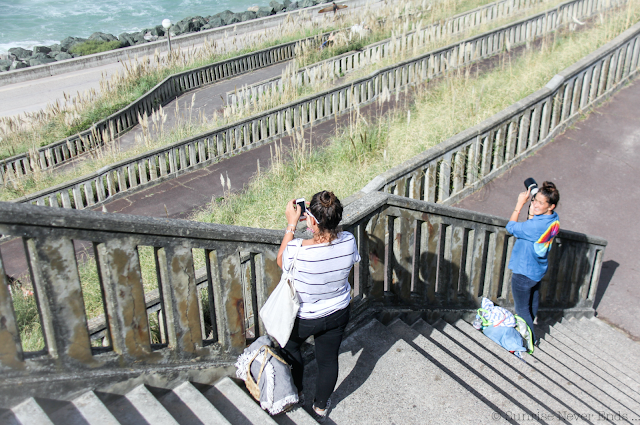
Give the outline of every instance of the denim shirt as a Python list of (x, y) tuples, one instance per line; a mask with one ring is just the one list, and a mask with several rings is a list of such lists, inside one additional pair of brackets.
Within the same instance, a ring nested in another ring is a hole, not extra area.
[(509, 268), (515, 273), (521, 274), (537, 282), (541, 280), (548, 268), (548, 253), (553, 243), (553, 240), (559, 231), (559, 224), (558, 215), (554, 212), (549, 215), (538, 215), (529, 220), (522, 222), (511, 221), (506, 225), (506, 230), (517, 238), (512, 251), (509, 264)]

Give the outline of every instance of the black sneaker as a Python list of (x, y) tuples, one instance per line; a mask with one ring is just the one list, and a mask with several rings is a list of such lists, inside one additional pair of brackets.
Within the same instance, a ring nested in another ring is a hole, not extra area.
[(316, 408), (314, 403), (312, 407), (313, 416), (316, 421), (320, 423), (323, 423), (326, 419), (328, 415), (331, 405), (331, 399), (329, 398), (326, 405), (325, 409), (321, 410)]

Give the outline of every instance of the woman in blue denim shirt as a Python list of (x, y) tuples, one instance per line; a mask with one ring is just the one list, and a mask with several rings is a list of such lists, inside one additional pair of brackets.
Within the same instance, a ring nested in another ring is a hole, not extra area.
[(533, 321), (537, 314), (539, 299), (540, 282), (548, 267), (548, 253), (559, 230), (559, 223), (558, 216), (554, 211), (559, 201), (559, 193), (554, 183), (545, 181), (532, 200), (527, 221), (523, 222), (517, 222), (521, 210), (529, 198), (531, 189), (519, 194), (516, 206), (505, 229), (517, 238), (512, 251), (509, 266), (513, 273), (511, 282), (516, 314), (522, 317), (530, 327), (533, 341), (537, 341), (533, 325)]

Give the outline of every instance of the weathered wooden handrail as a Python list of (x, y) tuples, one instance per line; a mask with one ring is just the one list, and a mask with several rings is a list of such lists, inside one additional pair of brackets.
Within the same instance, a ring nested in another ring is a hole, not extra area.
[(450, 205), (478, 189), (547, 143), (578, 119), (586, 111), (609, 97), (637, 74), (640, 64), (640, 22), (612, 41), (556, 75), (546, 86), (481, 123), (450, 138), (373, 179), (361, 192), (368, 193), (379, 190), (413, 198)]
[(312, 125), (349, 111), (355, 106), (368, 104), (376, 100), (382, 93), (395, 92), (438, 76), (449, 70), (464, 66), (499, 53), (508, 42), (512, 46), (519, 45), (553, 31), (574, 18), (588, 17), (620, 2), (605, 0), (572, 0), (553, 9), (485, 33), (376, 71), (370, 75), (354, 81), (258, 114), (248, 118), (111, 165), (91, 174), (14, 201), (18, 202), (57, 207), (81, 209), (98, 205), (128, 191), (135, 190), (188, 172), (234, 154), (260, 146), (295, 129)]
[[(283, 231), (276, 231), (107, 213), (44, 208), (25, 204), (0, 203), (0, 234), (23, 237), (46, 347), (43, 353), (24, 356), (7, 280), (0, 282), (0, 369), (8, 377), (39, 370), (68, 371), (128, 368), (132, 365), (180, 363), (220, 360), (229, 361), (246, 346), (247, 340), (264, 333), (257, 313), (282, 274), (275, 261)], [(362, 260), (355, 267), (353, 277), (353, 309), (363, 311), (376, 304), (423, 310), (478, 308), (479, 297), (485, 296), (506, 306), (512, 305), (507, 264), (514, 238), (505, 232), (505, 219), (378, 192), (374, 192), (345, 206), (343, 227), (355, 235)], [(541, 307), (558, 311), (573, 310), (590, 313), (606, 241), (600, 238), (562, 231), (555, 241), (541, 298)], [(91, 333), (104, 332), (108, 347), (92, 347), (73, 242), (90, 242), (94, 248), (106, 315), (102, 330), (94, 328)], [(147, 306), (138, 249), (153, 246), (159, 296)], [(158, 312), (161, 344), (151, 344), (149, 314)], [(196, 278), (193, 249), (203, 249), (206, 265), (201, 277)], [(0, 257), (0, 277), (5, 280), (4, 266)]]

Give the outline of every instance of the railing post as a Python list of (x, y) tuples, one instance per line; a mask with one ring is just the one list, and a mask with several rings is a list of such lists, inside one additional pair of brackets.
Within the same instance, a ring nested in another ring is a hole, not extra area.
[(17, 326), (8, 279), (7, 279), (2, 258), (0, 257), (0, 370), (7, 369), (24, 369), (25, 366), (20, 338), (19, 330)]
[(110, 338), (114, 351), (128, 359), (144, 359), (151, 354), (150, 337), (143, 284), (138, 252), (135, 242), (131, 237), (124, 239), (112, 239), (94, 246), (100, 274), (101, 283), (105, 296), (105, 310), (108, 329)]
[(169, 346), (177, 351), (178, 357), (195, 356), (201, 351), (203, 337), (201, 332), (200, 313), (200, 305), (195, 280), (192, 251), (188, 246), (176, 244), (162, 248), (156, 250), (157, 262), (161, 279), (161, 288), (166, 319)]
[(25, 249), (28, 254), (29, 264), (33, 279), (34, 289), (38, 302), (46, 345), (50, 356), (66, 366), (83, 365), (96, 365), (92, 355), (80, 279), (77, 268), (74, 245), (70, 239), (56, 235), (50, 235), (43, 237), (25, 239)]

